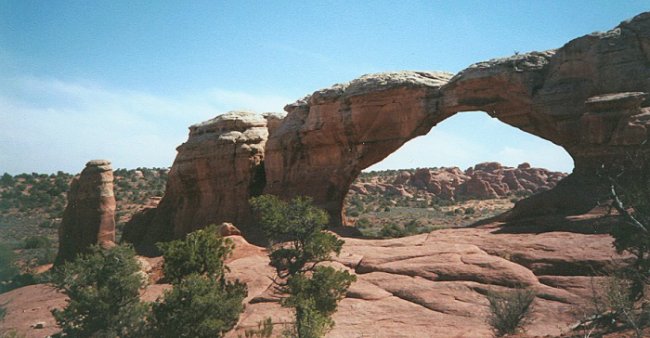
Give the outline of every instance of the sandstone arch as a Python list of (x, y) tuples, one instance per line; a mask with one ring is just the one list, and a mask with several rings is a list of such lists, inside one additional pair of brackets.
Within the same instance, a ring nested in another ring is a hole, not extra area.
[(647, 148), (644, 144), (648, 137), (646, 126), (650, 116), (644, 100), (650, 88), (650, 13), (644, 13), (606, 33), (596, 33), (573, 40), (558, 50), (525, 54), (475, 64), (446, 81), (448, 75), (440, 73), (391, 73), (363, 77), (350, 83), (315, 92), (309, 97), (286, 107), (288, 115), (279, 130), (270, 137), (266, 148), (267, 176), (267, 192), (281, 196), (310, 195), (339, 222), (342, 202), (351, 181), (366, 167), (381, 160), (411, 138), (425, 133), (437, 123), (461, 111), (483, 111), (505, 123), (562, 146), (575, 161), (575, 171), (555, 189), (522, 202), (513, 211), (509, 217), (519, 217), (541, 212), (556, 212), (567, 213), (585, 211), (593, 207), (599, 192), (596, 174), (602, 165), (621, 161), (631, 152), (645, 155)]
[[(650, 109), (645, 99), (650, 90), (650, 13), (643, 13), (607, 32), (590, 34), (571, 41), (557, 50), (524, 54), (477, 63), (455, 75), (437, 72), (401, 72), (370, 75), (320, 91), (285, 107), (287, 115), (283, 120), (273, 119), (272, 127), (261, 117), (258, 124), (235, 123), (225, 118), (213, 123), (200, 136), (192, 127), (188, 142), (179, 148), (179, 154), (172, 169), (166, 195), (158, 208), (134, 218), (125, 234), (126, 240), (138, 243), (169, 239), (214, 222), (229, 221), (243, 227), (243, 234), (251, 239), (259, 233), (251, 226), (246, 199), (252, 195), (251, 184), (263, 164), (264, 192), (287, 198), (298, 195), (310, 196), (331, 214), (335, 224), (341, 222), (341, 206), (350, 184), (361, 170), (382, 159), (412, 138), (426, 133), (439, 122), (461, 111), (483, 111), (507, 124), (562, 146), (575, 161), (574, 172), (553, 190), (518, 203), (508, 217), (516, 218), (541, 212), (567, 213), (585, 211), (594, 205), (602, 187), (598, 181), (597, 173), (603, 165), (619, 164), (631, 153), (647, 162)], [(267, 130), (268, 137), (249, 137), (255, 131)], [(624, 172), (631, 178), (635, 177), (634, 168), (628, 167)], [(230, 137), (235, 132), (241, 136)]]

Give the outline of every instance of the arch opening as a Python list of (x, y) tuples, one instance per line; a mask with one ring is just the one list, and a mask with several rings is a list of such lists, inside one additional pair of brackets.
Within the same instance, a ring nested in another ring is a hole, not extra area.
[(435, 126), (425, 135), (414, 138), (385, 158), (363, 170), (352, 183), (343, 203), (342, 218), (345, 224), (354, 226), (366, 237), (398, 237), (431, 231), (435, 229), (467, 226), (510, 210), (519, 200), (552, 188), (572, 171), (574, 166), (573, 159), (565, 149), (547, 140), (509, 125), (483, 112), (462, 112), (449, 117)]

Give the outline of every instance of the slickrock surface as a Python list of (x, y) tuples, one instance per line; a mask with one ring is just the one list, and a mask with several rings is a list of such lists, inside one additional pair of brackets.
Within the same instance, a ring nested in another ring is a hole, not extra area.
[(67, 197), (68, 202), (64, 211), (62, 223), (59, 229), (59, 251), (56, 259), (55, 265), (74, 258), (78, 254), (83, 252), (92, 245), (97, 244), (105, 247), (114, 245), (115, 239), (115, 215), (116, 203), (113, 191), (113, 173), (110, 162), (105, 160), (94, 160), (88, 162), (85, 168), (78, 177), (73, 178)]
[[(334, 316), (336, 326), (327, 337), (491, 337), (492, 333), (485, 321), (488, 310), (488, 302), (485, 295), (489, 290), (507, 290), (516, 287), (532, 288), (536, 294), (532, 315), (533, 321), (526, 329), (529, 336), (559, 335), (589, 312), (591, 299), (594, 289), (598, 290), (603, 278), (590, 276), (595, 271), (603, 271), (621, 263), (625, 258), (615, 254), (611, 246), (612, 238), (606, 235), (589, 235), (564, 232), (553, 232), (537, 234), (496, 234), (497, 228), (443, 230), (417, 236), (387, 240), (347, 239), (343, 251), (333, 264), (357, 273), (358, 280), (351, 288)], [(291, 314), (279, 307), (276, 296), (268, 289), (257, 295), (249, 294), (250, 300), (236, 332), (229, 334), (234, 337), (245, 329), (255, 327), (260, 320), (270, 316), (277, 325), (291, 320)], [(268, 262), (265, 258), (255, 262), (251, 256), (246, 264), (247, 268)]]
[[(342, 252), (332, 264), (357, 274), (358, 281), (353, 284), (334, 317), (336, 325), (327, 337), (492, 337), (485, 319), (489, 306), (485, 294), (490, 290), (507, 290), (516, 287), (532, 288), (536, 294), (532, 312), (533, 323), (526, 327), (527, 336), (559, 335), (589, 312), (592, 295), (604, 279), (598, 275), (624, 262), (626, 258), (615, 253), (612, 247), (612, 239), (609, 235), (581, 234), (561, 231), (541, 233), (508, 233), (496, 223), (486, 227), (442, 230), (416, 236), (386, 240), (347, 239)], [(280, 307), (269, 278), (274, 274), (264, 249), (247, 243), (241, 236), (230, 236), (237, 246), (234, 255), (228, 261), (231, 278), (237, 278), (247, 283), (249, 292), (245, 311), (237, 328), (229, 337), (236, 337), (248, 328), (253, 328), (266, 317), (272, 317), (278, 334), (283, 324), (292, 320), (290, 310)], [(7, 303), (8, 315), (3, 327), (15, 328), (31, 337), (42, 337), (56, 331), (49, 310), (64, 305), (65, 298), (48, 287), (37, 285), (19, 289), (0, 295), (0, 304)], [(150, 285), (142, 296), (144, 300), (154, 301), (169, 285)], [(32, 322), (47, 322), (45, 331), (29, 328)]]

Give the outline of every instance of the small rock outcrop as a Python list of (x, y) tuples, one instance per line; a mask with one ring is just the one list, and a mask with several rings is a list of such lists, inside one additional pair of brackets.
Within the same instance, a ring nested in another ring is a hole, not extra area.
[(68, 201), (59, 230), (59, 250), (54, 265), (62, 264), (66, 261), (74, 259), (76, 255), (84, 252), (91, 246), (97, 244), (103, 247), (109, 247), (115, 245), (115, 218), (116, 202), (113, 190), (113, 174), (111, 163), (105, 160), (93, 160), (88, 162), (81, 174), (72, 179), (67, 197)]

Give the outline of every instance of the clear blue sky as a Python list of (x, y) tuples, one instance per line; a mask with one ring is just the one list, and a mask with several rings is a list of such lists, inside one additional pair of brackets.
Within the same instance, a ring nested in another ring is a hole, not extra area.
[[(170, 166), (175, 155), (175, 147), (187, 138), (187, 126), (230, 110), (280, 111), (284, 105), (318, 89), (368, 73), (395, 70), (442, 70), (456, 72), (477, 61), (528, 51), (557, 48), (573, 38), (595, 31), (604, 31), (650, 7), (649, 1), (297, 1), (12, 1), (0, 0), (0, 173), (79, 171), (88, 159), (109, 158), (115, 167)], [(455, 165), (463, 167), (483, 160), (498, 160), (510, 165), (527, 158), (532, 164), (570, 171), (573, 165), (560, 148), (489, 119), (483, 113), (467, 113), (450, 119), (374, 168)], [(503, 140), (494, 138), (496, 132)]]

